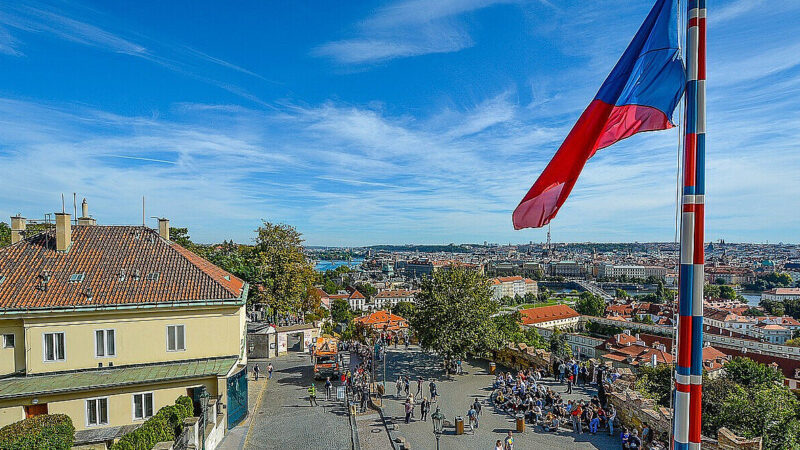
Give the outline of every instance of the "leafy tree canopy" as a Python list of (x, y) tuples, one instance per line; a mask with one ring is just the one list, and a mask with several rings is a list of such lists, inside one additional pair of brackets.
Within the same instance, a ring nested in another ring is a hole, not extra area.
[(284, 224), (274, 224), (264, 221), (262, 226), (257, 229), (256, 243), (252, 251), (256, 266), (255, 281), (264, 288), (257, 291), (255, 300), (268, 305), (276, 313), (283, 314), (296, 312), (302, 308), (312, 306), (308, 304), (313, 291), (313, 284), (317, 276), (310, 262), (304, 255), (302, 245), (303, 241), (302, 236), (294, 227)]
[(575, 309), (579, 314), (594, 316), (603, 316), (605, 311), (606, 305), (605, 301), (600, 297), (588, 292), (582, 292), (575, 304)]
[(427, 277), (422, 281), (416, 303), (416, 311), (410, 321), (423, 349), (434, 351), (448, 361), (467, 354), (473, 354), (495, 348), (499, 341), (491, 316), (498, 311), (499, 305), (494, 301), (486, 278), (475, 271), (455, 267), (450, 270), (434, 272), (431, 277)]

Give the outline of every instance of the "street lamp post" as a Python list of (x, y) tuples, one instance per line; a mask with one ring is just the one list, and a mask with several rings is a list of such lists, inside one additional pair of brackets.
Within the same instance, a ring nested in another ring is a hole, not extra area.
[(431, 415), (436, 441), (436, 449), (439, 450), (439, 443), (440, 437), (443, 431), (443, 423), (444, 417), (442, 413), (441, 414), (440, 409), (437, 405), (436, 411)]
[(205, 450), (205, 435), (206, 419), (208, 404), (210, 398), (210, 394), (204, 388), (200, 395), (201, 402), (201, 406), (202, 414), (201, 412), (200, 431), (201, 449)]

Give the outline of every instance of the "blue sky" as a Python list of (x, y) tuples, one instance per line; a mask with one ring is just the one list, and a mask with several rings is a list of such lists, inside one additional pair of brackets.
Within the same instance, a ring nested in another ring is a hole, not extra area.
[[(508, 0), (407, 0), (376, 2), (60, 2), (0, 1), (0, 218), (19, 213), (32, 218), (60, 209), (60, 193), (88, 198), (92, 214), (102, 223), (129, 224), (141, 221), (141, 195), (147, 197), (147, 216), (168, 216), (174, 225), (188, 226), (196, 241), (250, 240), (261, 218), (295, 225), (313, 245), (355, 245), (388, 243), (509, 242), (543, 241), (546, 230), (512, 231), (511, 212), (543, 168), (616, 61), (653, 3), (648, 0)], [(800, 128), (800, 3), (795, 0), (715, 0), (709, 11), (707, 238), (734, 241), (796, 242), (800, 221), (800, 150), (796, 141)], [(674, 238), (676, 130), (640, 135), (601, 151), (589, 163), (570, 198), (551, 225), (555, 241), (668, 241)]]

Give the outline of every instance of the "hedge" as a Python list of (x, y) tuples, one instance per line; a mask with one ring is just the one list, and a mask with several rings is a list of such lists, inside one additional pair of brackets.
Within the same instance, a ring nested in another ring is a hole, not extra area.
[(173, 441), (180, 435), (184, 418), (193, 417), (193, 407), (192, 400), (186, 396), (177, 397), (175, 404), (163, 407), (152, 417), (146, 421), (137, 429), (123, 436), (118, 442), (111, 446), (110, 450), (151, 450), (158, 442)]
[(61, 414), (47, 414), (35, 416), (0, 428), (0, 449), (7, 450), (19, 450), (40, 449), (67, 450), (71, 448), (74, 442), (74, 433), (75, 429), (69, 416)]

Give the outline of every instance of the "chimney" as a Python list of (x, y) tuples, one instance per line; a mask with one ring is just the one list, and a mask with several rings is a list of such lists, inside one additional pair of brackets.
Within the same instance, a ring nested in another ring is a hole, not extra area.
[(13, 244), (18, 242), (23, 239), (26, 228), (26, 218), (19, 216), (12, 216), (11, 219), (11, 243)]
[(655, 367), (657, 366), (657, 354), (653, 353), (652, 356), (652, 366)]
[(159, 236), (165, 240), (169, 240), (170, 236), (169, 235), (169, 219), (164, 218), (160, 218), (158, 219), (159, 229)]
[(78, 219), (78, 225), (87, 225), (91, 226), (96, 225), (96, 219), (90, 217), (88, 213), (88, 201), (84, 198), (81, 204), (81, 208), (82, 214)]
[(60, 252), (67, 252), (72, 244), (71, 237), (71, 215), (67, 213), (55, 213), (56, 219), (56, 250)]

